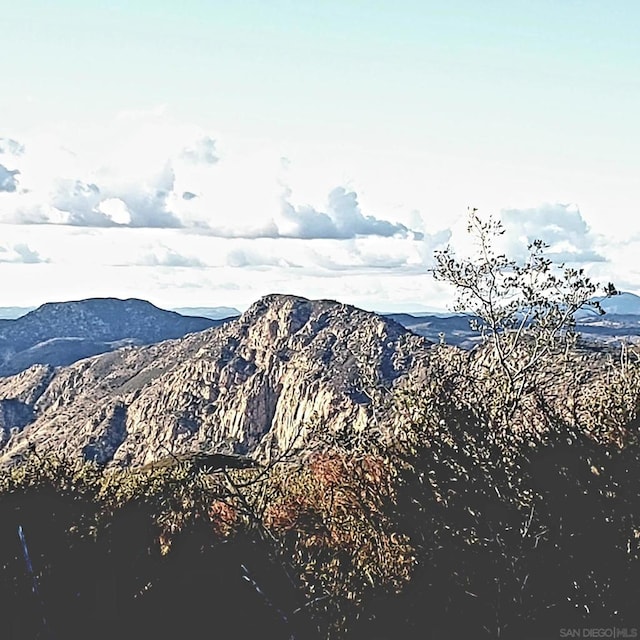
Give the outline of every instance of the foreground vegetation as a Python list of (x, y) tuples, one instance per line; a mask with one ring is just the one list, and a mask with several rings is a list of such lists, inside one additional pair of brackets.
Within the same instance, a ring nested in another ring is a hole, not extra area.
[[(525, 637), (534, 630), (556, 636), (560, 628), (633, 625), (636, 595), (640, 590), (640, 453), (637, 428), (640, 403), (640, 364), (635, 353), (625, 350), (623, 359), (577, 352), (557, 373), (559, 389), (536, 404), (525, 403), (505, 426), (487, 398), (496, 399), (495, 376), (481, 376), (474, 358), (445, 346), (435, 347), (428, 379), (391, 397), (395, 433), (383, 425), (364, 434), (334, 434), (329, 445), (318, 436), (316, 447), (301, 460), (281, 460), (266, 467), (208, 470), (187, 459), (148, 471), (112, 470), (34, 455), (0, 476), (0, 594), (5, 628), (12, 624), (15, 637), (46, 637), (46, 628), (65, 638), (96, 637), (191, 637), (204, 625), (238, 639), (259, 633), (272, 638), (379, 637)], [(34, 570), (27, 570), (25, 550)]]
[[(582, 307), (594, 290), (582, 273), (564, 270), (559, 278), (534, 244), (526, 271), (510, 270), (513, 264), (489, 251), (489, 227), (479, 227), (485, 268), (474, 270), (442, 253), (439, 272), (480, 303), (473, 309), (485, 341), (481, 348), (467, 353), (443, 344), (433, 347), (427, 370), (391, 392), (371, 381), (371, 423), (365, 432), (324, 433), (320, 426), (310, 434), (303, 454), (284, 456), (266, 466), (221, 465), (207, 468), (198, 457), (168, 458), (165, 464), (142, 470), (105, 469), (32, 453), (19, 466), (0, 473), (0, 599), (4, 628), (18, 638), (171, 638), (179, 637), (282, 638), (495, 638), (560, 637), (560, 629), (637, 627), (636, 601), (640, 588), (640, 356), (629, 346), (610, 352), (585, 349), (572, 333), (569, 310)], [(545, 289), (547, 285), (563, 295), (555, 300)]]

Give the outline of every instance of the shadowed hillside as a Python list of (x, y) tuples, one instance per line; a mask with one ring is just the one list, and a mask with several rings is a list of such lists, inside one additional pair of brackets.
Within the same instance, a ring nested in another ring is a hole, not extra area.
[(35, 364), (46, 364), (54, 366), (67, 365), (80, 359), (129, 345), (149, 344), (163, 340), (176, 338), (214, 326), (220, 322), (204, 318), (188, 317), (160, 309), (148, 302), (134, 299), (97, 298), (73, 302), (47, 303), (19, 318), (0, 320), (0, 377), (15, 374)]

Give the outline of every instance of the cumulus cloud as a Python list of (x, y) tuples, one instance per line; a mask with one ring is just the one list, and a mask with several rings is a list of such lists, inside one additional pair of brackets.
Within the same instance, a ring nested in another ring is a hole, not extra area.
[(113, 224), (120, 225), (128, 225), (131, 221), (131, 214), (127, 205), (122, 199), (111, 197), (101, 201), (98, 206), (98, 210), (112, 221)]
[(419, 258), (421, 264), (429, 268), (434, 267), (434, 252), (445, 248), (452, 238), (452, 233), (451, 229), (442, 229), (432, 234), (426, 233), (422, 234), (421, 242), (417, 244), (417, 251)]
[(44, 263), (49, 261), (48, 259), (44, 258), (36, 251), (32, 249), (26, 244), (22, 243), (18, 243), (9, 248), (0, 246), (0, 263), (12, 263), (33, 264)]
[(419, 240), (420, 235), (410, 231), (406, 226), (365, 215), (361, 212), (356, 193), (340, 186), (333, 189), (328, 195), (327, 212), (319, 211), (310, 206), (294, 207), (287, 198), (289, 191), (282, 197), (281, 210), (282, 221), (279, 227), (279, 235), (283, 237), (309, 239), (350, 239), (360, 236), (407, 237), (411, 234)]
[[(186, 133), (180, 141), (168, 134), (162, 137), (162, 127), (149, 128), (148, 123), (120, 119), (105, 126), (105, 131), (89, 130), (84, 137), (77, 132), (61, 130), (55, 134), (40, 132), (23, 145), (12, 139), (1, 139), (0, 144), (3, 153), (13, 153), (13, 171), (0, 164), (0, 190), (14, 194), (13, 198), (4, 200), (0, 217), (3, 222), (23, 224), (46, 223), (90, 227), (124, 226), (146, 228), (178, 228), (184, 225), (172, 204), (176, 194), (176, 165), (184, 172), (186, 167), (217, 162), (213, 138), (192, 135), (193, 131)], [(191, 191), (195, 196), (196, 190), (186, 188), (179, 191)], [(20, 185), (15, 177), (20, 174)]]
[(97, 208), (102, 198), (99, 187), (93, 183), (87, 184), (79, 180), (58, 180), (56, 186), (56, 190), (52, 193), (50, 202), (53, 208), (59, 212), (58, 221), (69, 225), (86, 226), (108, 226), (110, 222), (109, 217)]
[(8, 154), (16, 156), (22, 155), (25, 151), (25, 147), (17, 141), (13, 139), (9, 138), (0, 138), (0, 154)]
[(343, 187), (337, 187), (329, 193), (328, 207), (330, 215), (337, 229), (342, 236), (351, 237), (359, 235), (372, 235), (390, 237), (398, 234), (405, 237), (409, 230), (402, 224), (395, 224), (369, 216), (363, 216), (358, 203), (356, 192), (348, 191)]
[(216, 149), (216, 144), (215, 140), (208, 136), (204, 136), (191, 146), (185, 147), (182, 152), (181, 157), (192, 163), (196, 164), (200, 163), (205, 164), (215, 164), (219, 160)]
[(423, 239), (422, 233), (412, 231), (403, 224), (391, 222), (371, 216), (364, 216), (360, 209), (356, 193), (340, 186), (332, 190), (329, 194), (326, 212), (309, 205), (295, 205), (290, 201), (291, 191), (286, 188), (279, 201), (279, 212), (270, 217), (268, 214), (255, 216), (249, 221), (230, 219), (221, 225), (214, 222), (197, 227), (199, 231), (215, 237), (233, 239), (249, 239), (272, 238), (311, 240), (348, 240), (360, 237), (370, 237)]
[(125, 185), (115, 189), (111, 184), (101, 188), (96, 183), (86, 183), (80, 180), (58, 180), (50, 199), (51, 206), (58, 215), (50, 215), (48, 222), (56, 222), (73, 226), (96, 227), (125, 226), (143, 228), (180, 228), (182, 224), (175, 214), (168, 208), (168, 201), (173, 188), (173, 174), (170, 167), (166, 167), (151, 185)]
[(516, 257), (522, 257), (527, 244), (538, 238), (550, 245), (547, 254), (555, 262), (572, 262), (577, 263), (602, 261), (606, 259), (596, 251), (596, 238), (591, 232), (578, 207), (573, 204), (554, 203), (527, 209), (510, 209), (501, 211), (501, 218), (507, 232), (505, 236), (509, 255)]
[(18, 184), (15, 176), (21, 173), (17, 170), (11, 170), (7, 169), (4, 165), (0, 164), (0, 192), (16, 192)]
[(193, 233), (223, 238), (273, 238), (346, 240), (361, 237), (421, 239), (421, 234), (399, 222), (363, 212), (355, 190), (337, 186), (329, 192), (324, 205), (295, 203), (283, 174), (293, 162), (267, 149), (250, 147), (234, 141), (219, 155), (216, 138), (205, 131), (164, 122), (162, 113), (124, 115), (87, 140), (73, 131), (29, 139), (24, 146), (11, 139), (3, 139), (4, 147), (22, 155), (14, 157), (15, 171), (0, 165), (0, 190), (11, 193), (4, 200), (0, 218), (4, 223), (27, 224), (52, 224), (96, 228), (117, 227), (189, 230)]

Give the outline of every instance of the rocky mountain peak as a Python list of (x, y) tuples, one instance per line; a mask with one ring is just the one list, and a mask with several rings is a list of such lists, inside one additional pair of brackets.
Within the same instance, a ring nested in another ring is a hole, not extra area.
[[(389, 319), (331, 300), (309, 300), (296, 296), (273, 294), (256, 301), (242, 316), (219, 327), (145, 347), (128, 347), (55, 370), (52, 375), (25, 375), (7, 379), (0, 387), (0, 401), (25, 397), (21, 424), (11, 424), (11, 410), (3, 428), (14, 430), (4, 449), (4, 462), (10, 461), (31, 443), (40, 449), (50, 449), (112, 465), (141, 465), (174, 454), (198, 451), (267, 457), (290, 446), (298, 437), (303, 438), (313, 424), (322, 423), (323, 429), (366, 428), (371, 410), (368, 389), (373, 385), (393, 386), (428, 357), (430, 343)], [(38, 391), (28, 389), (30, 378)], [(26, 414), (32, 419), (23, 425)]]
[(257, 301), (240, 317), (239, 323), (247, 327), (253, 327), (253, 331), (261, 334), (274, 343), (281, 341), (293, 340), (315, 336), (327, 330), (336, 335), (349, 334), (355, 339), (366, 339), (368, 333), (371, 338), (381, 338), (388, 336), (396, 339), (407, 332), (403, 327), (392, 319), (345, 304), (330, 300), (311, 300), (298, 296), (279, 294), (270, 294)]

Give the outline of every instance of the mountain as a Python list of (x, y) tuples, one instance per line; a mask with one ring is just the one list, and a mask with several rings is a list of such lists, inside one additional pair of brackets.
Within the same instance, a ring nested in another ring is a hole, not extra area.
[[(601, 315), (591, 308), (580, 309), (575, 315), (576, 328), (586, 342), (601, 344), (614, 344), (627, 339), (633, 342), (640, 338), (640, 296), (628, 292), (616, 295), (600, 302), (605, 314)], [(474, 347), (480, 340), (478, 334), (469, 327), (469, 316), (462, 314), (452, 314), (447, 316), (439, 314), (405, 313), (386, 314), (412, 332), (437, 342), (443, 333), (446, 343), (467, 349)]]
[(35, 307), (0, 307), (0, 319), (16, 319), (25, 315), (31, 311), (35, 310)]
[(241, 317), (226, 324), (175, 340), (142, 347), (128, 347), (81, 361), (59, 369), (39, 365), (0, 381), (0, 427), (6, 463), (30, 446), (116, 465), (143, 465), (167, 456), (194, 451), (267, 457), (288, 448), (308, 427), (319, 420), (324, 431), (364, 428), (370, 415), (369, 385), (375, 383), (391, 387), (418, 371), (428, 355), (430, 343), (387, 318), (333, 301), (312, 301), (294, 296), (270, 295), (253, 304)]
[(34, 364), (66, 365), (86, 357), (113, 350), (126, 345), (141, 345), (179, 337), (214, 326), (220, 322), (205, 318), (186, 317), (173, 312), (160, 309), (148, 302), (136, 299), (95, 298), (81, 301), (54, 303), (47, 303), (19, 318), (0, 320), (0, 376), (12, 375)]
[(461, 314), (447, 316), (433, 315), (416, 315), (403, 313), (385, 315), (418, 335), (425, 337), (434, 342), (439, 342), (442, 333), (446, 343), (467, 349), (471, 348), (480, 341), (477, 333), (471, 330), (468, 317)]
[(195, 316), (218, 320), (240, 316), (240, 311), (234, 307), (217, 306), (219, 307), (181, 307), (175, 308), (172, 310), (184, 316)]
[[(629, 292), (620, 292), (618, 294), (602, 300), (598, 299), (593, 299), (599, 301), (602, 308), (605, 312), (607, 316), (615, 315), (632, 316), (640, 316), (640, 296)], [(594, 310), (586, 308), (578, 311), (576, 315), (576, 319), (583, 319), (600, 318), (599, 314)]]

